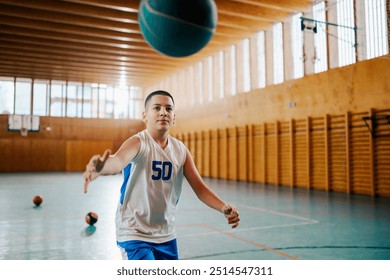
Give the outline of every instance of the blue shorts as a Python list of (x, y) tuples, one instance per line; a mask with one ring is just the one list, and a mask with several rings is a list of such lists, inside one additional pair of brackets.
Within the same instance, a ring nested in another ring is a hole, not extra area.
[(155, 243), (137, 240), (134, 240), (122, 242), (117, 242), (117, 244), (121, 250), (123, 260), (178, 260), (178, 251), (176, 238), (172, 240), (164, 243)]

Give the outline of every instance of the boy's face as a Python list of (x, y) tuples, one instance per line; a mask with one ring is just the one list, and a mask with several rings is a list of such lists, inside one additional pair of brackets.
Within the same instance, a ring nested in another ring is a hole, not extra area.
[(155, 129), (159, 131), (163, 130), (168, 131), (175, 121), (174, 106), (172, 99), (170, 97), (162, 95), (155, 95), (148, 101), (146, 105), (145, 112), (143, 112), (143, 118), (148, 128)]

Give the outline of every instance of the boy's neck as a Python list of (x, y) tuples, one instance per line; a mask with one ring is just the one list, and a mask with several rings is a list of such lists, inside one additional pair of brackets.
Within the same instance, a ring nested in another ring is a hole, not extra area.
[(148, 132), (150, 135), (159, 146), (163, 149), (165, 149), (168, 143), (168, 138), (169, 132), (167, 131), (152, 131), (148, 130)]

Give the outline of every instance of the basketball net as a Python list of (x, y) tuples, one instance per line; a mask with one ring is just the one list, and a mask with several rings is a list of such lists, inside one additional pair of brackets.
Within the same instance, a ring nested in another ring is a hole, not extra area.
[(28, 134), (28, 129), (23, 127), (22, 127), (20, 131), (22, 137), (26, 137)]

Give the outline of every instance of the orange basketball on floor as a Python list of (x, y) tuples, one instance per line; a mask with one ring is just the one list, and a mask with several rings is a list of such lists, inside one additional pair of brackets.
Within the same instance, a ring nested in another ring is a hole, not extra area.
[(33, 203), (37, 206), (41, 206), (39, 205), (43, 202), (43, 198), (40, 196), (38, 195), (33, 198)]
[(94, 225), (98, 220), (98, 215), (94, 212), (89, 212), (85, 217), (85, 219), (86, 223), (90, 225)]

